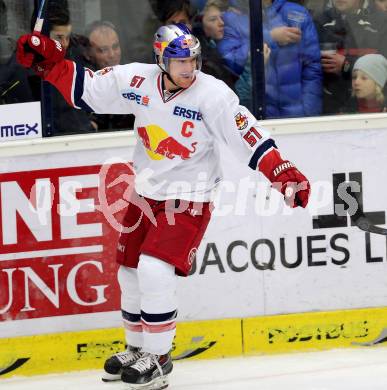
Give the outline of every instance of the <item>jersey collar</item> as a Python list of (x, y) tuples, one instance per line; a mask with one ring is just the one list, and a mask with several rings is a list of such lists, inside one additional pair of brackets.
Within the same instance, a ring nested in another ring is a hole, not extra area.
[(157, 80), (157, 88), (159, 92), (160, 96), (164, 103), (166, 103), (173, 99), (192, 86), (196, 80), (196, 75), (192, 81), (191, 85), (188, 88), (184, 89), (177, 90), (176, 92), (171, 94), (167, 97), (165, 96), (163, 86), (162, 73), (159, 73)]

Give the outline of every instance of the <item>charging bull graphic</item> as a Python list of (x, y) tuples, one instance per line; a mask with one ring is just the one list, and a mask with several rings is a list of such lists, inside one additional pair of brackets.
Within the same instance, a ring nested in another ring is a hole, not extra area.
[(138, 135), (144, 146), (149, 157), (153, 160), (161, 160), (165, 158), (172, 159), (179, 157), (183, 160), (189, 159), (194, 152), (195, 154), (197, 142), (193, 142), (191, 145), (191, 149), (185, 146), (172, 137), (163, 129), (156, 125), (149, 125), (149, 126), (137, 128)]
[(196, 151), (196, 146), (197, 142), (191, 143), (192, 150), (189, 149), (175, 140), (173, 137), (168, 137), (160, 142), (158, 146), (154, 152), (167, 157), (167, 158), (172, 159), (176, 156), (180, 157), (184, 160), (190, 158), (190, 155)]

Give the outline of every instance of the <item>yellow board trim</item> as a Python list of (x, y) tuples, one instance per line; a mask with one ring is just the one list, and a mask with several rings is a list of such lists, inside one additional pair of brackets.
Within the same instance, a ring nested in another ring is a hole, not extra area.
[[(345, 347), (363, 348), (367, 346), (375, 346), (387, 342), (387, 308), (383, 308), (305, 313), (237, 319), (227, 319), (178, 323), (172, 354), (174, 359), (201, 359), (218, 358), (242, 355), (253, 355), (318, 350)], [(123, 329), (105, 329), (0, 339), (0, 379), (15, 376), (26, 376), (93, 369), (101, 369), (107, 357), (125, 348)]]
[(377, 341), (385, 329), (387, 343), (387, 308), (376, 308), (372, 309), (351, 310), (295, 314), (276, 316), (243, 319), (243, 327), (245, 348), (244, 353), (250, 355), (276, 353), (286, 353), (294, 351), (322, 350), (346, 347), (357, 347), (380, 344)]

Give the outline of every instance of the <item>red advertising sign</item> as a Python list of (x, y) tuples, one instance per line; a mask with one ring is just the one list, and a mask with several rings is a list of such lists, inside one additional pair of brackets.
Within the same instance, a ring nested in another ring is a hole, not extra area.
[(120, 224), (132, 186), (133, 173), (129, 164), (116, 163), (109, 165), (87, 166), (0, 174), (0, 321), (4, 321), (119, 310), (119, 289), (116, 277), (117, 266), (115, 262), (115, 256)]

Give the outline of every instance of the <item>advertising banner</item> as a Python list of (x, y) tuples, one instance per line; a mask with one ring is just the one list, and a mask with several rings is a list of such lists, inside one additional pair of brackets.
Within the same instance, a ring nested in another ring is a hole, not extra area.
[(0, 142), (15, 140), (38, 138), (42, 138), (42, 126), (40, 102), (31, 102), (27, 103), (23, 103), (0, 105)]

